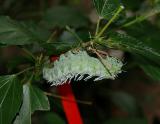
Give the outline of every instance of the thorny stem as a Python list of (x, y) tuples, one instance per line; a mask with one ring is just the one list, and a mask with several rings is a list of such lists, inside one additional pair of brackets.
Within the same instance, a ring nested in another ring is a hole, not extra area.
[(123, 6), (120, 6), (117, 11), (114, 15), (109, 21), (97, 35), (96, 37), (98, 38), (101, 37), (101, 36), (104, 32), (110, 25), (117, 17), (119, 14), (124, 8)]
[[(55, 94), (50, 93), (46, 92), (44, 92), (46, 95), (54, 97), (60, 99), (66, 100), (71, 102), (75, 102), (74, 100), (70, 99), (66, 97)], [(92, 105), (92, 102), (88, 101), (76, 100), (76, 102), (77, 102), (81, 104), (90, 105)]]

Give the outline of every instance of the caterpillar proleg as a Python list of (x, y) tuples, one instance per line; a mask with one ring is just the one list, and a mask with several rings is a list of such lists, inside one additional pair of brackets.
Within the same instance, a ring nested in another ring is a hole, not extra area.
[(108, 64), (105, 64), (110, 66), (106, 67), (109, 69), (110, 73), (105, 69), (103, 64), (101, 63), (99, 59), (89, 56), (86, 51), (80, 51), (76, 53), (70, 51), (65, 54), (61, 55), (59, 59), (54, 62), (54, 66), (50, 68), (46, 67), (43, 68), (43, 75), (44, 79), (45, 79), (53, 85), (58, 86), (56, 85), (61, 85), (67, 81), (67, 80), (70, 81), (73, 79), (78, 81), (83, 79), (86, 81), (91, 78), (94, 77), (95, 77), (94, 81), (98, 81), (104, 79), (115, 79), (120, 72), (121, 74), (121, 69), (123, 65), (123, 63), (119, 60), (113, 57), (110, 57), (108, 56), (102, 60)]

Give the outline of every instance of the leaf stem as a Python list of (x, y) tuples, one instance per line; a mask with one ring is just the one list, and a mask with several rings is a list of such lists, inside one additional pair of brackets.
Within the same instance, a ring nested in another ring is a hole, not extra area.
[(112, 75), (109, 69), (108, 70), (108, 66), (111, 66), (106, 64), (108, 63), (104, 62), (104, 61), (100, 54), (98, 53), (96, 49), (92, 48), (89, 49), (91, 50), (97, 55), (100, 60), (100, 61), (103, 65), (110, 75), (111, 77)]
[[(75, 102), (74, 100), (70, 99), (66, 97), (55, 94), (50, 93), (46, 92), (44, 92), (46, 95), (54, 97), (60, 99), (66, 100), (71, 102)], [(92, 105), (92, 102), (88, 101), (76, 100), (76, 102), (77, 102), (81, 104), (90, 105)]]
[(114, 15), (103, 28), (97, 35), (96, 37), (99, 38), (110, 25), (117, 17), (119, 14), (124, 8), (125, 7), (121, 5), (118, 9), (116, 13)]
[(21, 71), (16, 74), (17, 76), (20, 75), (25, 72), (33, 69), (35, 67), (33, 66), (28, 68), (27, 68)]
[(57, 33), (57, 31), (54, 31), (50, 36), (48, 40), (47, 39), (46, 43), (51, 43), (52, 39), (53, 40)]
[(147, 19), (148, 18), (153, 16), (159, 13), (160, 13), (160, 12), (159, 8), (154, 8), (156, 9), (153, 9), (145, 14), (137, 17), (134, 19), (128, 22), (121, 26), (122, 27), (128, 27), (136, 23), (139, 23)]
[(101, 18), (99, 18), (97, 24), (95, 35), (96, 37), (99, 31), (100, 24), (101, 20)]
[(82, 43), (82, 40), (74, 31), (73, 32), (69, 26), (66, 26), (67, 31), (69, 32), (74, 36), (75, 36), (76, 39), (81, 43)]
[(22, 50), (30, 56), (35, 60), (36, 60), (36, 58), (30, 51), (25, 48), (22, 48)]

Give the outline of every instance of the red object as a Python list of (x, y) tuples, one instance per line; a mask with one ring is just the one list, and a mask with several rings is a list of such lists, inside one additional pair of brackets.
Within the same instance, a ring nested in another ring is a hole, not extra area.
[[(66, 84), (59, 86), (58, 89), (59, 94), (63, 97), (65, 97), (69, 100), (63, 99), (62, 100), (62, 105), (64, 109), (65, 114), (68, 122), (68, 124), (83, 124), (82, 120), (78, 107), (75, 97), (72, 90), (71, 86), (67, 81)], [(58, 59), (58, 57), (56, 56), (52, 56), (51, 59), (51, 61), (54, 61)]]
[(60, 57), (54, 56), (53, 56), (50, 58), (52, 62), (53, 62), (59, 58)]
[(76, 102), (75, 97), (72, 91), (71, 85), (69, 84), (65, 84), (63, 85), (58, 87), (59, 94), (62, 96), (64, 96), (69, 99), (69, 101), (67, 100), (62, 100), (62, 103), (64, 110), (65, 113), (67, 118), (68, 124), (83, 124), (82, 121), (78, 107)]

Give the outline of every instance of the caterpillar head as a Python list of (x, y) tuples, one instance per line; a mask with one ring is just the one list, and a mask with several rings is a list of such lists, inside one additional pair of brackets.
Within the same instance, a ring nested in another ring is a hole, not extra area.
[(106, 69), (99, 59), (89, 56), (86, 51), (80, 51), (76, 53), (70, 51), (65, 54), (61, 55), (59, 59), (54, 62), (54, 66), (50, 68), (46, 67), (43, 68), (43, 76), (47, 81), (51, 83), (51, 85), (61, 85), (67, 81), (67, 79), (70, 83), (71, 79), (77, 80), (81, 80), (84, 79), (85, 81), (93, 77), (95, 77), (95, 80), (93, 81), (96, 81), (104, 79), (115, 79), (120, 72), (121, 74), (121, 69), (123, 65), (123, 63), (119, 60), (113, 57), (110, 57), (108, 56), (102, 60), (109, 66), (107, 66), (108, 70), (106, 70)]

